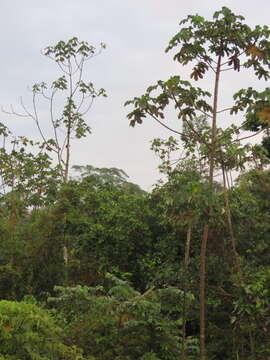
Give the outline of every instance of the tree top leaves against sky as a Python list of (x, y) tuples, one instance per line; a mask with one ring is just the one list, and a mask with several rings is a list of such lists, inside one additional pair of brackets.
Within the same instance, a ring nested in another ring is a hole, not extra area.
[(46, 47), (44, 51), (44, 55), (50, 57), (54, 60), (61, 63), (72, 58), (76, 58), (78, 55), (84, 57), (84, 60), (87, 60), (93, 57), (98, 55), (102, 50), (106, 48), (106, 45), (103, 43), (100, 44), (100, 50), (96, 53), (96, 48), (85, 41), (79, 41), (77, 37), (73, 37), (66, 42), (62, 40), (58, 42), (55, 46), (50, 46)]
[[(180, 63), (185, 65), (192, 61), (197, 62), (190, 77), (195, 79), (202, 78), (205, 72), (210, 68), (215, 71), (212, 66), (215, 62), (211, 55), (228, 57), (222, 65), (227, 65), (235, 70), (240, 71), (241, 66), (248, 68), (252, 67), (259, 79), (263, 77), (266, 80), (270, 78), (268, 61), (270, 54), (270, 43), (268, 39), (270, 35), (270, 29), (266, 26), (262, 27), (258, 25), (252, 30), (248, 25), (241, 23), (245, 18), (239, 15), (235, 15), (230, 9), (223, 7), (221, 11), (215, 12), (213, 16), (214, 21), (208, 21), (198, 15), (190, 15), (185, 19), (180, 22), (180, 26), (185, 24), (190, 26), (182, 27), (180, 31), (172, 38), (165, 52), (167, 52), (180, 45), (180, 50), (174, 55), (174, 59)], [(246, 54), (245, 60), (241, 63), (240, 56)]]
[[(223, 7), (220, 11), (214, 12), (213, 21), (208, 21), (198, 15), (190, 15), (180, 22), (180, 30), (169, 42), (166, 52), (177, 49), (173, 59), (183, 65), (194, 64), (190, 77), (196, 81), (203, 78), (207, 71), (211, 71), (216, 75), (218, 58), (223, 58), (220, 62), (220, 72), (231, 70), (239, 72), (242, 68), (251, 69), (258, 79), (268, 80), (270, 76), (270, 67), (269, 63), (270, 55), (270, 29), (266, 26), (257, 26), (253, 29), (243, 23), (244, 17), (233, 13), (230, 9)], [(145, 94), (126, 102), (125, 105), (133, 104), (135, 109), (127, 115), (131, 126), (142, 123), (144, 118), (149, 115), (161, 125), (179, 135), (184, 135), (177, 129), (173, 129), (164, 123), (164, 109), (172, 102), (178, 112), (178, 118), (186, 122), (202, 114), (211, 118), (213, 114), (212, 104), (207, 103), (211, 93), (192, 86), (189, 81), (184, 81), (177, 75), (166, 81), (158, 81), (156, 85), (149, 86)], [(260, 122), (269, 122), (270, 118), (265, 118), (267, 111), (262, 111), (262, 106), (259, 106), (260, 115), (257, 111), (257, 101), (261, 101), (265, 94), (261, 94), (249, 87), (249, 90), (241, 90), (234, 95), (234, 104), (228, 109), (218, 109), (218, 113), (228, 110), (231, 114), (246, 110), (248, 114), (256, 112), (256, 119), (260, 118)], [(252, 127), (246, 126), (245, 130), (252, 130), (258, 126), (253, 124)], [(268, 108), (268, 100), (264, 98), (264, 105)], [(249, 122), (248, 115), (245, 122)]]

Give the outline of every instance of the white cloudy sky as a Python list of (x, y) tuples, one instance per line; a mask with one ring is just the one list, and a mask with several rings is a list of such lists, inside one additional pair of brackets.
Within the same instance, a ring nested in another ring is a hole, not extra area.
[[(88, 64), (87, 78), (95, 83), (97, 87), (106, 88), (109, 98), (97, 101), (87, 117), (93, 133), (86, 140), (73, 142), (72, 164), (89, 164), (99, 167), (116, 167), (124, 169), (130, 175), (130, 180), (149, 190), (159, 177), (157, 166), (158, 162), (155, 156), (150, 150), (150, 140), (156, 137), (165, 137), (169, 134), (149, 120), (142, 126), (130, 129), (126, 117), (127, 109), (122, 106), (126, 100), (143, 93), (146, 87), (159, 79), (165, 79), (174, 74), (186, 75), (186, 71), (172, 61), (172, 54), (165, 54), (164, 50), (169, 40), (178, 30), (178, 22), (189, 14), (198, 14), (209, 17), (223, 6), (229, 7), (236, 13), (244, 15), (250, 25), (269, 23), (270, 4), (269, 0), (191, 0), (187, 1), (179, 0), (52, 0), (1, 0), (0, 22), (1, 26), (0, 93), (0, 105), (6, 107), (10, 104), (18, 104), (21, 95), (27, 103), (30, 97), (27, 86), (40, 81), (48, 82), (54, 79), (57, 75), (54, 65), (40, 54), (40, 50), (46, 46), (76, 36), (94, 45), (103, 42), (107, 44), (107, 49)], [(21, 134), (35, 136), (35, 129), (30, 120), (8, 116), (2, 113), (0, 121), (8, 125), (17, 135)], [(241, 75), (237, 78), (223, 79), (223, 94), (228, 95), (232, 87), (238, 89), (248, 85), (262, 87), (268, 84), (254, 84), (254, 78)], [(205, 86), (211, 89), (211, 84), (206, 82)]]

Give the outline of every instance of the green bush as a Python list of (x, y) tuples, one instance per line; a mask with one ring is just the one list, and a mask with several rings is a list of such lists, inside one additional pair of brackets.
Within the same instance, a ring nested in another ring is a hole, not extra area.
[(181, 331), (182, 321), (181, 317), (183, 294), (181, 290), (172, 287), (161, 289), (150, 289), (143, 294), (136, 291), (127, 282), (117, 278), (111, 274), (107, 274), (105, 287), (96, 287), (78, 286), (70, 288), (57, 287), (58, 297), (49, 300), (55, 306), (60, 323), (63, 324), (67, 342), (71, 345), (75, 343), (83, 349), (86, 356), (93, 356), (97, 360), (110, 360), (114, 359), (121, 360), (173, 360), (180, 357)]
[(17, 302), (2, 300), (0, 304), (0, 360), (59, 360), (76, 360), (83, 359), (78, 349), (74, 347), (69, 347), (64, 344), (61, 339), (61, 329), (55, 323), (53, 319), (48, 312), (34, 305), (23, 302)]

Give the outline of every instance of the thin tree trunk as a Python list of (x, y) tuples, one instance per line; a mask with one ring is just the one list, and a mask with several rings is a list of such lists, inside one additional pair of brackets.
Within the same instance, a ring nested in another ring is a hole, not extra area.
[[(202, 241), (201, 240), (200, 261), (200, 360), (206, 360), (205, 341), (206, 334), (205, 331), (205, 288), (206, 278), (205, 274), (206, 270), (206, 254), (207, 244), (209, 232), (209, 222), (204, 225)], [(219, 82), (221, 66), (221, 55), (218, 58), (215, 74), (214, 98), (213, 103), (212, 132), (211, 130), (211, 148), (209, 156), (209, 177), (208, 181), (213, 193), (213, 180), (215, 163), (215, 159), (217, 131), (217, 108), (218, 96)], [(208, 210), (209, 219), (211, 217), (212, 209), (211, 211), (211, 204)]]
[(205, 223), (203, 231), (203, 235), (201, 244), (200, 259), (200, 358), (201, 360), (205, 360), (205, 278), (206, 252), (207, 244), (209, 229), (209, 225)]
[(226, 180), (226, 175), (225, 170), (223, 164), (222, 166), (223, 181), (224, 195), (224, 200), (227, 218), (228, 227), (230, 236), (235, 265), (237, 273), (239, 277), (240, 282), (243, 283), (243, 277), (240, 260), (239, 255), (236, 249), (236, 241), (233, 228), (231, 212), (230, 208), (228, 192), (228, 188)]
[[(65, 282), (67, 285), (68, 281), (68, 270), (69, 256), (68, 245), (66, 237), (66, 221), (67, 215), (65, 211), (64, 218), (64, 223), (63, 232), (64, 230), (63, 239), (63, 257), (65, 269)], [(64, 183), (65, 185), (68, 181), (69, 170), (70, 156), (70, 144), (71, 124), (71, 120), (69, 120), (69, 124), (67, 135), (66, 154), (66, 158), (64, 172)]]
[[(66, 152), (66, 156), (64, 172), (64, 183), (68, 182), (69, 171), (70, 161), (70, 142), (71, 138), (72, 120), (72, 114), (70, 113), (69, 112), (68, 117), (67, 135)], [(69, 250), (65, 232), (67, 214), (65, 212), (64, 231), (64, 237), (63, 256), (65, 268), (65, 273), (66, 283), (68, 283), (68, 272), (69, 254)], [(73, 93), (72, 86), (72, 72), (70, 63), (70, 59), (69, 62), (69, 71), (70, 93), (70, 97), (68, 101), (72, 100)]]
[(182, 355), (181, 359), (185, 360), (186, 358), (186, 303), (187, 283), (186, 278), (187, 274), (187, 270), (189, 261), (190, 248), (191, 240), (191, 235), (192, 231), (191, 220), (188, 225), (187, 233), (186, 238), (185, 252), (184, 261), (184, 287), (183, 292), (184, 290), (183, 309), (183, 314), (182, 335)]
[[(72, 75), (72, 66), (69, 58), (68, 62), (69, 64), (68, 70), (69, 72), (69, 77), (70, 95), (68, 99), (68, 105), (70, 108), (68, 116), (67, 130), (66, 141), (67, 141), (66, 146), (66, 156), (64, 172), (64, 183), (68, 182), (69, 171), (70, 161), (70, 143), (71, 139), (72, 123), (72, 109), (71, 105), (74, 94), (73, 90)], [(63, 256), (65, 267), (65, 272), (66, 284), (68, 281), (68, 274), (69, 252), (69, 248), (65, 233), (66, 221), (67, 214), (65, 212), (64, 231), (64, 239), (63, 252)]]
[(68, 179), (69, 172), (70, 156), (70, 135), (71, 130), (69, 126), (67, 136), (66, 153), (66, 157), (64, 173), (64, 183), (67, 183)]
[(191, 235), (192, 229), (191, 222), (189, 222), (187, 233), (186, 242), (185, 250), (185, 254), (184, 263), (185, 267), (187, 267), (189, 262), (190, 247), (191, 241)]

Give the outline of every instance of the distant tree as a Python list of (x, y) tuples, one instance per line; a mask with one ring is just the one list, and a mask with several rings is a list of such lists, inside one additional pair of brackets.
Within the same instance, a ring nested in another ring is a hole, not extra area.
[(123, 176), (124, 172), (117, 169), (97, 169), (91, 167), (91, 171), (83, 174), (82, 178), (71, 180), (63, 186), (58, 195), (58, 199), (54, 211), (55, 215), (65, 213), (66, 215), (64, 237), (70, 251), (69, 276), (72, 284), (79, 282), (88, 285), (92, 285), (102, 280), (105, 271), (113, 271), (117, 274), (127, 273), (137, 286), (144, 286), (144, 274), (140, 266), (140, 261), (150, 250), (153, 244), (151, 230), (152, 212), (148, 202), (147, 195), (138, 185), (127, 182)]
[(75, 165), (71, 168), (80, 174), (81, 179), (88, 177), (88, 181), (91, 180), (95, 186), (101, 185), (108, 185), (117, 188), (121, 189), (128, 193), (132, 193), (135, 195), (146, 195), (145, 191), (141, 189), (139, 185), (132, 183), (128, 181), (129, 176), (122, 169), (114, 168), (97, 168), (90, 165), (83, 166)]

